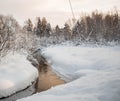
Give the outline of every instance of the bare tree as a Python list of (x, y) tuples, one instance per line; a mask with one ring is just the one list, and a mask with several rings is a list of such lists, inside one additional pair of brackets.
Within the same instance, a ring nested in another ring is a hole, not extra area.
[(6, 53), (6, 51), (7, 53), (10, 48), (13, 48), (15, 34), (17, 31), (18, 26), (19, 26), (16, 20), (11, 16), (6, 16), (0, 15), (0, 56), (4, 56)]

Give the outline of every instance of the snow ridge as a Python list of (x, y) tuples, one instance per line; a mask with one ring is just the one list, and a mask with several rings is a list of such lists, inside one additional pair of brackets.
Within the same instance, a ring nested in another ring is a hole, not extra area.
[(36, 68), (32, 66), (30, 62), (27, 60), (25, 55), (17, 53), (15, 53), (13, 54), (12, 52), (10, 53), (1, 61), (0, 66), (0, 98), (9, 96), (14, 93), (18, 91), (22, 90), (29, 86), (36, 80), (38, 76), (38, 72)]

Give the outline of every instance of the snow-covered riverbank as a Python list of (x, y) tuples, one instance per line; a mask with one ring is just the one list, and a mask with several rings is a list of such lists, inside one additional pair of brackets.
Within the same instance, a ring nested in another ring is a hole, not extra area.
[(54, 71), (59, 73), (63, 75), (64, 79), (65, 79), (72, 82), (69, 82), (69, 83), (55, 87), (53, 87), (50, 89), (44, 92), (35, 94), (35, 95), (25, 98), (18, 100), (19, 101), (57, 101), (106, 101), (119, 101), (120, 99), (120, 72), (120, 46), (108, 47), (110, 46), (100, 47), (96, 47), (68, 46), (55, 46), (53, 47), (49, 47), (43, 50), (42, 53), (47, 59), (48, 61), (51, 65)]
[(24, 89), (29, 86), (36, 80), (38, 76), (38, 72), (36, 68), (32, 66), (30, 62), (26, 59), (26, 56), (22, 54), (15, 53), (13, 54), (12, 52), (10, 53), (5, 57), (4, 57), (0, 63), (0, 98), (10, 96), (12, 94), (16, 93), (16, 92)]

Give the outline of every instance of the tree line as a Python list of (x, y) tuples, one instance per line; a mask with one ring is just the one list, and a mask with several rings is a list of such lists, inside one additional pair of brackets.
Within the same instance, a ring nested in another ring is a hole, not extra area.
[(39, 47), (40, 45), (55, 44), (60, 43), (66, 41), (88, 42), (103, 42), (101, 43), (115, 41), (120, 42), (120, 17), (118, 11), (113, 12), (115, 13), (110, 13), (110, 12), (106, 14), (100, 13), (96, 11), (96, 12), (91, 13), (91, 15), (88, 15), (86, 14), (79, 18), (81, 19), (77, 19), (73, 26), (70, 25), (67, 21), (61, 29), (57, 24), (55, 28), (51, 27), (51, 25), (44, 16), (43, 18), (37, 17), (35, 22), (32, 22), (31, 19), (26, 20), (23, 27), (19, 25), (19, 24), (14, 17), (10, 16), (8, 16), (0, 15), (0, 55), (1, 57), (1, 53), (4, 56), (2, 53), (6, 53), (8, 49), (28, 49), (28, 50), (34, 47)]
[(34, 26), (32, 22), (29, 18), (26, 22), (25, 20), (25, 26), (24, 24), (23, 30), (27, 32), (28, 33), (32, 33), (37, 35), (41, 37), (45, 37), (43, 36), (49, 37), (51, 33), (52, 29), (51, 28), (50, 22), (49, 24), (44, 16), (41, 21), (40, 17), (37, 17), (36, 20), (36, 22)]
[(92, 14), (91, 15), (87, 15), (87, 14), (81, 17), (80, 19), (76, 20), (76, 22), (72, 28), (71, 27), (69, 23), (65, 23), (63, 28), (60, 28), (57, 24), (55, 28), (52, 28), (50, 24), (50, 22), (49, 24), (44, 16), (42, 19), (42, 20), (38, 17), (35, 25), (34, 26), (32, 22), (29, 18), (26, 22), (24, 27), (22, 28), (25, 30), (29, 33), (33, 32), (32, 33), (37, 35), (41, 37), (48, 37), (53, 36), (58, 39), (64, 38), (64, 40), (72, 40), (74, 39), (84, 41), (90, 41), (99, 42), (106, 41), (104, 42), (115, 41), (120, 41), (120, 17), (117, 11), (113, 13), (106, 13), (108, 14), (99, 13), (97, 10), (96, 12), (92, 12)]
[(85, 15), (85, 16), (80, 19), (82, 20), (78, 20), (74, 27), (72, 31), (73, 31), (73, 37), (78, 37), (82, 40), (93, 41), (97, 42), (102, 41), (107, 41), (105, 42), (114, 41), (120, 41), (120, 17), (117, 11), (113, 13), (109, 13), (105, 14), (99, 13), (97, 11), (95, 12), (94, 12), (90, 15)]

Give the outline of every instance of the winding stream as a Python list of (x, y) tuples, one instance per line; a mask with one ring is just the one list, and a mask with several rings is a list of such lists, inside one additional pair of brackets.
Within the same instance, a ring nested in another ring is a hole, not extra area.
[(43, 64), (39, 64), (39, 69), (38, 67), (39, 75), (38, 80), (35, 82), (29, 87), (28, 87), (25, 89), (14, 94), (10, 96), (5, 98), (1, 98), (0, 101), (16, 101), (18, 99), (33, 95), (34, 94), (38, 92), (41, 92), (49, 89), (54, 86), (61, 85), (59, 84), (63, 84), (66, 82), (60, 78), (57, 74), (52, 71), (52, 69), (48, 63), (41, 63)]

